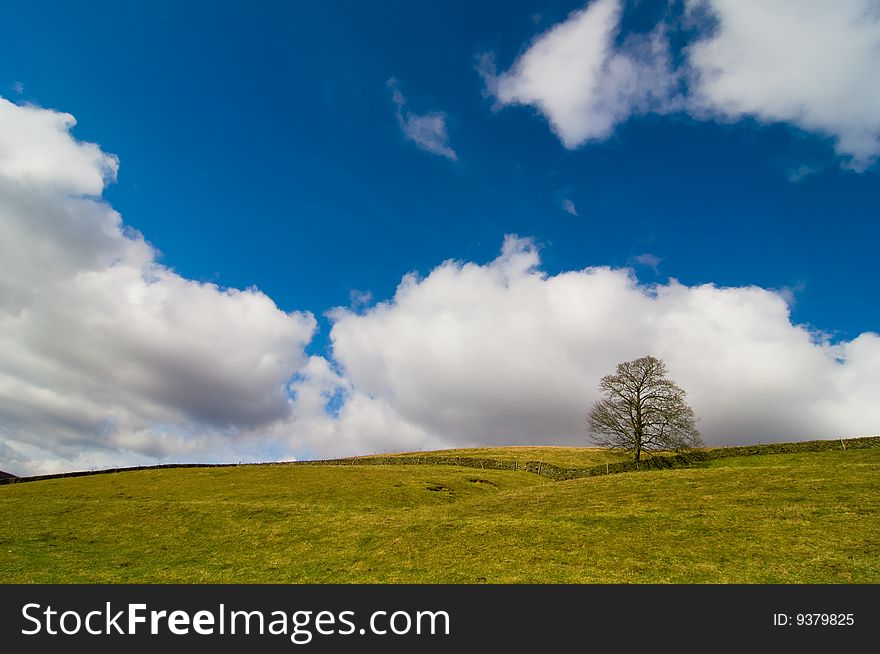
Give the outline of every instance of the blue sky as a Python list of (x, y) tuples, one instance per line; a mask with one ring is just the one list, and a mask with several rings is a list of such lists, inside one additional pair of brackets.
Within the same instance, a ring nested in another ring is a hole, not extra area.
[[(120, 158), (118, 178), (103, 191), (103, 198), (161, 254), (159, 262), (186, 279), (237, 289), (256, 287), (285, 312), (310, 312), (318, 322), (305, 353), (325, 357), (333, 370), (350, 367), (333, 360), (327, 311), (352, 305), (356, 293), (371, 293), (367, 307), (391, 299), (406, 272), (428, 275), (448, 259), (488, 266), (498, 255), (506, 235), (516, 234), (539, 246), (540, 268), (546, 276), (598, 266), (631, 267), (642, 283), (762, 287), (788, 299), (791, 322), (831, 336), (829, 344), (851, 340), (880, 326), (880, 306), (875, 282), (880, 181), (874, 157), (840, 145), (852, 133), (876, 140), (878, 131), (828, 115), (797, 110), (794, 119), (774, 118), (773, 109), (699, 109), (669, 101), (621, 115), (608, 134), (566, 148), (561, 129), (547, 124), (553, 114), (513, 81), (510, 98), (492, 84), (511, 75), (534, 41), (591, 4), (545, 0), (499, 4), (474, 2), (231, 2), (69, 3), (10, 0), (0, 8), (0, 95), (18, 106), (31, 105), (73, 114), (78, 122), (70, 134)], [(625, 3), (610, 46), (628, 52), (628, 36), (649, 34), (663, 23), (673, 66), (687, 59), (686, 47), (727, 21), (720, 8), (707, 29), (678, 2)], [(421, 148), (403, 131), (400, 116), (439, 115), (453, 159)], [(861, 83), (873, 92), (880, 84), (871, 69)], [(491, 52), (495, 73), (479, 63)], [(390, 78), (405, 104), (395, 105)]]
[[(494, 112), (475, 67), (478, 54), (492, 50), (506, 67), (533, 37), (584, 4), (577, 2), (512, 2), (500, 10), (486, 3), (164, 3), (137, 4), (5, 2), (0, 71), (6, 97), (64, 110), (78, 118), (75, 135), (121, 157), (119, 181), (107, 190), (106, 198), (163, 253), (163, 262), (189, 277), (234, 287), (258, 286), (287, 310), (306, 308), (316, 313), (349, 303), (352, 288), (389, 298), (404, 272), (429, 269), (448, 258), (481, 261), (493, 259), (506, 232), (532, 236), (545, 245), (543, 259), (548, 272), (605, 264), (621, 266), (647, 251), (662, 259), (658, 275), (695, 283), (797, 288), (793, 317), (845, 338), (880, 325), (874, 274), (880, 193), (876, 169), (860, 175), (840, 168), (827, 138), (784, 125), (762, 125), (750, 120), (725, 125), (677, 115), (628, 121), (607, 141), (568, 152), (532, 108), (516, 107)], [(450, 141), (459, 156), (458, 164), (429, 155), (404, 140), (396, 123), (386, 80), (396, 77), (413, 112), (446, 111)], [(624, 29), (640, 29), (663, 9), (647, 5), (625, 17)], [(788, 177), (802, 165), (820, 169), (795, 184)], [(577, 206), (577, 218), (561, 210), (565, 197)], [(652, 282), (654, 270), (639, 268), (639, 275)], [(25, 87), (19, 96), (11, 90), (16, 81)]]

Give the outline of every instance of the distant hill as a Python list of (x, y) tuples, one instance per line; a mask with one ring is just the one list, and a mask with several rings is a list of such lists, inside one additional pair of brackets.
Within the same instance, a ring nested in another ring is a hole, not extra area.
[(0, 471), (0, 479), (14, 478), (17, 476), (10, 473), (7, 473), (3, 471)]

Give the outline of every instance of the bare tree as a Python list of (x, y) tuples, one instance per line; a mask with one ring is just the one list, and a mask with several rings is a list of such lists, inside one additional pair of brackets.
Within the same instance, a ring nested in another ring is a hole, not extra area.
[(663, 361), (649, 355), (635, 360), (618, 364), (615, 374), (603, 377), (599, 384), (601, 398), (592, 406), (587, 418), (591, 441), (603, 446), (624, 448), (633, 451), (635, 461), (639, 461), (643, 451), (666, 449), (680, 450), (703, 444), (695, 424), (695, 413), (685, 402), (686, 392), (666, 377), (667, 370)]

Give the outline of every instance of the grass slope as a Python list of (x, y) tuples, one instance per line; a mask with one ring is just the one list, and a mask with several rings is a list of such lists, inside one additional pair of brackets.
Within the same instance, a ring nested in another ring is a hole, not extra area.
[(0, 580), (7, 582), (435, 582), (640, 583), (689, 582), (880, 583), (880, 448), (717, 458), (691, 468), (614, 474), (555, 482), (531, 473), (428, 465), (314, 466), (285, 465), (151, 470), (0, 486)]
[[(630, 460), (632, 455), (622, 450), (613, 450), (602, 448), (550, 446), (514, 446), (510, 447), (472, 448), (443, 450), (432, 452), (413, 452), (397, 453), (386, 456), (395, 457), (431, 456), (441, 458), (453, 458), (457, 457), (487, 459), (502, 461), (516, 461), (523, 463), (530, 461), (540, 461), (565, 468), (585, 468)], [(376, 457), (362, 457), (365, 458), (378, 458), (384, 455), (376, 455)]]

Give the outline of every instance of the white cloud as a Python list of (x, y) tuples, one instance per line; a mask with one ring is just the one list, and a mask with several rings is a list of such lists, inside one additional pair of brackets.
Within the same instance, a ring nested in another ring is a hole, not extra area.
[(615, 126), (633, 115), (654, 111), (668, 111), (676, 105), (676, 79), (671, 69), (668, 49), (662, 26), (648, 35), (632, 35), (619, 47), (615, 46), (621, 11), (620, 0), (597, 0), (539, 36), (506, 72), (496, 75), (491, 57), (482, 59), (481, 71), (489, 93), (496, 98), (498, 107), (517, 104), (534, 106), (547, 118), (553, 131), (568, 149), (576, 148), (587, 142), (608, 138)]
[(638, 114), (686, 111), (698, 119), (731, 121), (747, 117), (770, 123), (782, 122), (833, 139), (837, 153), (854, 169), (863, 170), (875, 161), (880, 150), (880, 5), (874, 0), (777, 0), (773, 2), (741, 2), (737, 0), (687, 0), (684, 18), (696, 35), (684, 49), (681, 66), (672, 66), (666, 24), (660, 22), (650, 34), (628, 34), (620, 41), (621, 0), (595, 0), (538, 36), (506, 72), (496, 75), (492, 55), (482, 57), (480, 68), (489, 94), (495, 97), (497, 107), (520, 104), (534, 106), (548, 119), (552, 130), (569, 150), (593, 141), (608, 139), (617, 125)]
[(574, 203), (570, 198), (564, 198), (561, 203), (562, 209), (567, 213), (573, 216), (578, 216), (578, 212)]
[(358, 399), (343, 410), (351, 431), (368, 410), (375, 433), (387, 433), (392, 425), (406, 425), (411, 442), (420, 438), (445, 444), (584, 443), (584, 413), (596, 397), (598, 380), (619, 362), (650, 353), (667, 361), (672, 375), (689, 393), (705, 438), (711, 444), (819, 438), (876, 433), (880, 428), (880, 408), (874, 399), (880, 391), (880, 335), (869, 333), (836, 345), (790, 320), (789, 308), (781, 294), (756, 287), (686, 286), (674, 281), (664, 285), (640, 285), (629, 269), (591, 268), (549, 276), (540, 271), (538, 254), (531, 241), (509, 237), (499, 258), (486, 265), (447, 261), (422, 279), (407, 275), (393, 298), (361, 314), (339, 309), (331, 334), (334, 355), (342, 371), (347, 394)]
[(448, 145), (448, 138), (446, 126), (446, 114), (442, 112), (432, 112), (425, 114), (418, 114), (405, 110), (406, 101), (400, 90), (396, 79), (392, 78), (386, 82), (392, 93), (392, 100), (395, 106), (397, 120), (400, 128), (406, 138), (414, 143), (422, 150), (456, 161), (458, 157), (454, 150)]
[(76, 123), (75, 119), (69, 114), (16, 105), (0, 98), (0, 118), (2, 145), (0, 152), (0, 179), (47, 189), (55, 192), (100, 195), (106, 182), (115, 180), (118, 167), (116, 156), (104, 154), (96, 144), (82, 143), (70, 138), (69, 131)]
[(47, 471), (95, 462), (152, 460), (165, 457), (208, 458), (237, 449), (243, 436), (291, 417), (291, 406), (284, 384), (306, 360), (303, 349), (315, 329), (315, 319), (307, 313), (285, 313), (256, 288), (242, 291), (193, 282), (156, 263), (154, 249), (137, 233), (125, 228), (119, 215), (100, 199), (105, 182), (115, 178), (118, 162), (94, 144), (79, 142), (68, 133), (75, 121), (69, 115), (35, 107), (17, 106), (0, 98), (0, 279), (0, 443), (20, 454), (27, 471)]
[(706, 110), (730, 118), (749, 116), (768, 122), (787, 122), (808, 131), (821, 133), (834, 138), (838, 153), (850, 158), (853, 166), (860, 169), (870, 164), (880, 152), (880, 6), (875, 0), (777, 0), (773, 2), (739, 2), (735, 0), (688, 0), (690, 11), (706, 10), (717, 20), (713, 33), (689, 46), (687, 56), (695, 75), (690, 101), (697, 111)]
[[(382, 398), (370, 396), (360, 389), (355, 388), (347, 377), (338, 371), (323, 357), (313, 356), (292, 386), (295, 396), (294, 405), (295, 421), (280, 426), (286, 439), (308, 458), (318, 458), (425, 449), (437, 449), (447, 446), (449, 441), (442, 436), (428, 433), (424, 428), (403, 418), (393, 404)], [(334, 400), (339, 400), (335, 410), (327, 406)]]
[(303, 354), (317, 324), (309, 313), (285, 313), (256, 288), (242, 291), (189, 281), (157, 263), (155, 250), (100, 198), (105, 183), (116, 175), (117, 159), (70, 136), (71, 117), (48, 110), (0, 102), (0, 404), (0, 468), (18, 474), (170, 461), (238, 461), (269, 460), (498, 443), (584, 443), (583, 415), (596, 395), (598, 379), (621, 361), (650, 353), (667, 360), (672, 376), (688, 390), (706, 440), (712, 444), (857, 435), (880, 432), (880, 336), (871, 332), (838, 344), (791, 321), (785, 293), (753, 287), (685, 286), (676, 282), (641, 286), (629, 269), (589, 268), (547, 276), (532, 241), (508, 236), (498, 258), (487, 264), (447, 261), (423, 277), (405, 275), (392, 299), (331, 311), (333, 358)]

